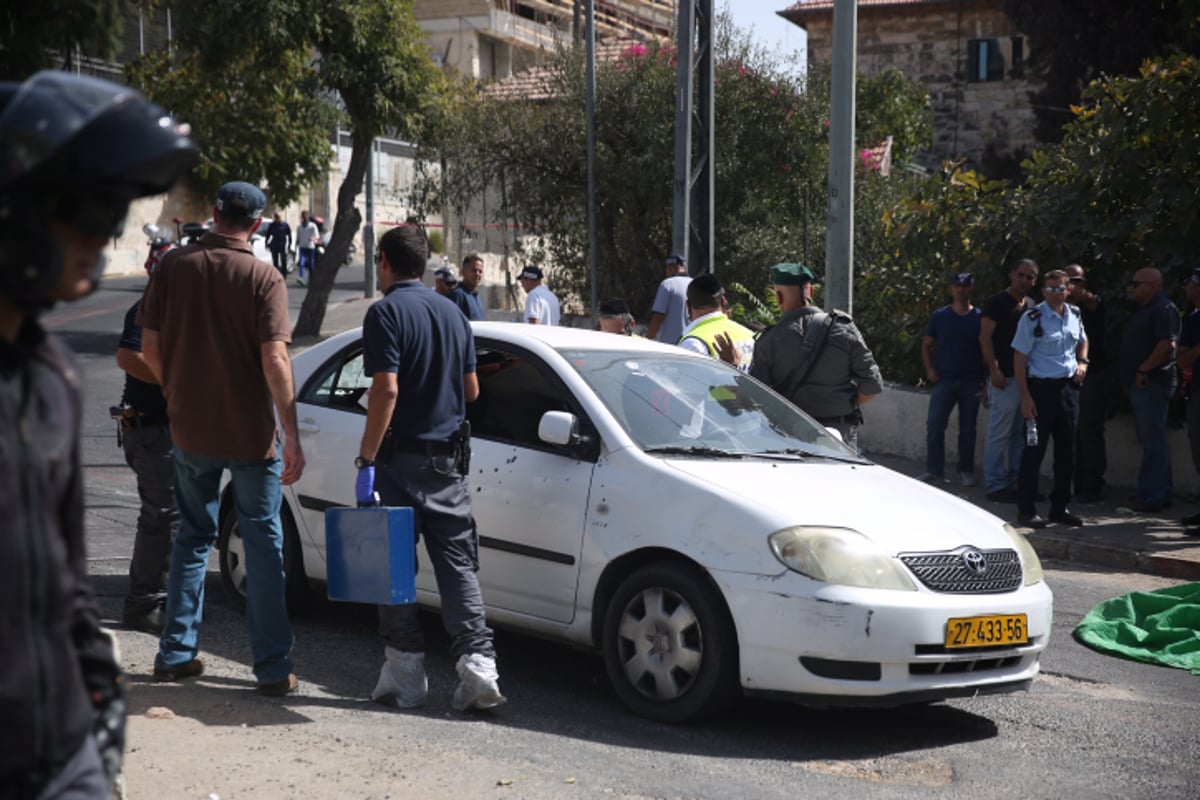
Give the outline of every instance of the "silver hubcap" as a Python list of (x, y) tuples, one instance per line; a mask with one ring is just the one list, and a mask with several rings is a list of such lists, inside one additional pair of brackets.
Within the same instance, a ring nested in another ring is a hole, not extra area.
[(683, 695), (697, 679), (703, 658), (703, 643), (699, 621), (694, 611), (681, 595), (661, 587), (646, 588), (631, 599), (622, 613), (618, 628), (618, 651), (624, 672), (630, 683), (646, 696), (660, 700), (673, 700)]

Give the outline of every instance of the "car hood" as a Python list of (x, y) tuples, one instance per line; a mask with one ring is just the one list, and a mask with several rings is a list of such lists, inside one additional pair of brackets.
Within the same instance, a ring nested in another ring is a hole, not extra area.
[(741, 498), (746, 509), (779, 529), (794, 525), (820, 525), (853, 529), (872, 539), (893, 555), (902, 552), (951, 550), (967, 544), (983, 549), (1012, 547), (1001, 519), (959, 498), (871, 462), (854, 464), (814, 458), (806, 461), (743, 459), (713, 460), (691, 459), (669, 459), (668, 466), (713, 486), (719, 486), (727, 499)]

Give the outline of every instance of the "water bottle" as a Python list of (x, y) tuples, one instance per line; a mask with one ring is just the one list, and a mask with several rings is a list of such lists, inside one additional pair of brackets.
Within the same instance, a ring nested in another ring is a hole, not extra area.
[(1030, 418), (1026, 420), (1026, 445), (1031, 447), (1038, 445), (1038, 433), (1036, 419), (1034, 418)]

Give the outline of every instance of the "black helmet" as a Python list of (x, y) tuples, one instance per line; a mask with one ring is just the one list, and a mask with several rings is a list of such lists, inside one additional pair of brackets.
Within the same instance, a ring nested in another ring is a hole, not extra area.
[(181, 125), (133, 89), (101, 80), (53, 70), (35, 74), (23, 84), (0, 83), (0, 293), (12, 298), (20, 308), (45, 308), (62, 269), (61, 250), (47, 229), (49, 220), (58, 220), (86, 234), (106, 238), (119, 235), (131, 200), (166, 192), (190, 166), (197, 152), (186, 125)]

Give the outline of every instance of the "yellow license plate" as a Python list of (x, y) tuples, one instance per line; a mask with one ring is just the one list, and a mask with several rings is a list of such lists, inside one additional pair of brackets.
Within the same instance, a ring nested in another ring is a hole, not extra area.
[(1015, 615), (995, 615), (948, 619), (945, 636), (945, 648), (955, 648), (980, 647), (1028, 643), (1027, 615), (1023, 614)]

